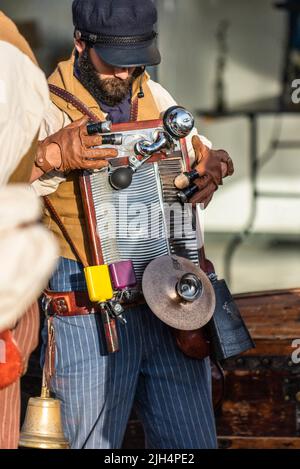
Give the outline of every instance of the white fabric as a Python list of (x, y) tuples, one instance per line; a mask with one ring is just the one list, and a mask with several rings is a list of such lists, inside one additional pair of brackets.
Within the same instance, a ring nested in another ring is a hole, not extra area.
[(22, 158), (27, 152), (39, 128), (46, 109), (49, 104), (49, 95), (46, 80), (42, 72), (20, 51), (6, 42), (0, 41), (0, 193), (0, 332), (13, 327), (26, 310), (37, 298), (45, 285), (53, 270), (58, 253), (56, 244), (51, 233), (37, 223), (41, 216), (41, 204), (28, 185), (5, 185)]
[(15, 323), (37, 298), (46, 285), (55, 265), (57, 254), (56, 244), (51, 233), (35, 221), (41, 217), (41, 205), (39, 199), (23, 185), (16, 186), (10, 185), (0, 190), (0, 257), (1, 261), (0, 278), (0, 331), (13, 327)]
[(0, 73), (0, 135), (1, 149), (0, 160), (1, 164), (0, 177), (0, 186), (7, 182), (8, 178), (17, 166), (22, 156), (26, 154), (30, 147), (33, 139), (39, 129), (49, 97), (46, 81), (42, 72), (31, 60), (15, 47), (3, 41), (0, 41), (0, 58), (1, 62)]
[[(49, 106), (46, 118), (43, 122), (40, 133), (40, 138), (41, 140), (54, 133), (71, 122), (68, 116), (60, 110), (53, 104)], [(32, 186), (37, 195), (42, 196), (48, 195), (56, 191), (57, 188), (61, 182), (65, 181), (64, 174), (54, 171), (33, 182)], [(174, 99), (159, 83), (149, 80), (148, 84), (160, 113), (162, 114), (170, 107), (176, 105), (176, 101)], [(192, 165), (195, 158), (191, 140), (193, 135), (197, 135), (198, 131), (195, 127), (187, 139), (186, 138), (187, 148)], [(210, 148), (212, 147), (212, 144), (206, 137), (199, 135), (204, 144)]]

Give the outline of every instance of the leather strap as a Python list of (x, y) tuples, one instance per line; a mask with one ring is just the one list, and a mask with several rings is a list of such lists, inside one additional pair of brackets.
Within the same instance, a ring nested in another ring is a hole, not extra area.
[[(51, 84), (50, 83), (49, 88), (50, 92), (61, 98), (67, 102), (71, 104), (79, 111), (84, 115), (88, 116), (92, 121), (96, 122), (100, 121), (99, 120), (98, 116), (91, 111), (85, 104), (71, 93), (61, 88)], [(138, 97), (136, 97), (132, 103), (130, 117), (130, 122), (136, 122), (138, 117)]]
[[(71, 93), (61, 88), (51, 84), (50, 83), (49, 88), (50, 92), (61, 98), (67, 102), (71, 104), (79, 111), (84, 115), (88, 116), (92, 121), (96, 122), (100, 121), (99, 120), (98, 116), (91, 111), (85, 104)], [(138, 97), (136, 97), (132, 103), (130, 117), (130, 122), (136, 122), (138, 117)]]
[[(51, 84), (50, 83), (49, 88), (50, 92), (70, 103), (78, 110), (83, 114), (89, 117), (92, 121), (97, 122), (99, 121), (99, 118), (81, 101), (71, 93), (61, 88)], [(63, 223), (59, 215), (56, 211), (49, 198), (46, 195), (44, 198), (45, 205), (48, 210), (50, 214), (61, 230), (66, 240), (70, 245), (72, 249), (78, 260), (82, 263), (84, 267), (87, 267), (88, 265), (79, 252), (76, 246)], [(132, 102), (131, 110), (130, 121), (136, 121), (138, 116), (138, 97)]]
[(139, 101), (137, 96), (133, 102), (132, 101), (130, 117), (130, 122), (136, 122), (138, 118), (138, 109)]
[(61, 230), (66, 240), (70, 245), (73, 251), (77, 258), (82, 264), (84, 267), (88, 267), (88, 265), (79, 252), (69, 233), (55, 209), (50, 200), (47, 196), (44, 196), (44, 200), (45, 206), (48, 210), (51, 216), (57, 224)]
[(71, 104), (79, 111), (84, 115), (88, 116), (93, 122), (99, 122), (99, 117), (95, 114), (81, 101), (71, 93), (61, 88), (51, 84), (50, 83), (49, 88), (50, 92), (61, 98), (67, 102)]
[[(98, 122), (99, 118), (81, 101), (71, 93), (61, 88), (51, 84), (50, 83), (49, 88), (50, 92), (61, 98), (67, 102), (71, 104), (84, 115), (88, 116), (93, 122)], [(59, 215), (56, 211), (49, 198), (46, 195), (44, 198), (45, 205), (49, 212), (51, 216), (57, 224), (61, 230), (66, 240), (70, 245), (73, 251), (77, 258), (82, 264), (84, 267), (88, 267), (88, 265), (79, 252), (76, 246), (66, 228)]]
[(100, 307), (96, 304), (91, 302), (89, 298), (88, 293), (84, 291), (64, 292), (55, 292), (48, 290), (44, 290), (44, 295), (49, 301), (48, 314), (52, 315), (63, 316), (88, 315), (96, 312), (100, 312)]
[[(88, 294), (88, 292), (84, 291), (60, 292), (55, 292), (48, 289), (44, 290), (44, 294), (48, 303), (48, 311), (47, 311), (50, 316), (55, 315), (64, 317), (82, 315), (88, 315), (96, 313), (101, 313), (101, 309), (99, 305), (90, 301)], [(131, 308), (139, 304), (145, 304), (145, 300), (142, 296), (139, 301), (132, 303), (122, 303), (123, 309)]]

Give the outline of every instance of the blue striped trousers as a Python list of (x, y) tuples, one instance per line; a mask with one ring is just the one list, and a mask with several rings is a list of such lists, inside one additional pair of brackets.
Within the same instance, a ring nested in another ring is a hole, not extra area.
[[(147, 306), (143, 305), (126, 311), (127, 325), (117, 324), (121, 351), (105, 356), (103, 348), (104, 340), (100, 316), (96, 315), (69, 317), (54, 317), (54, 324), (56, 339), (55, 375), (52, 380), (52, 389), (61, 401), (64, 431), (73, 448), (87, 448), (116, 449), (121, 447), (128, 420), (133, 406), (136, 410), (143, 424), (146, 436), (147, 447), (153, 449), (179, 449), (216, 448), (216, 435), (211, 394), (211, 373), (209, 360), (196, 360), (187, 358), (176, 346), (171, 330), (155, 316)], [(50, 289), (58, 291), (64, 291), (85, 289), (81, 268), (79, 264), (71, 260), (61, 259), (59, 266), (50, 283)]]

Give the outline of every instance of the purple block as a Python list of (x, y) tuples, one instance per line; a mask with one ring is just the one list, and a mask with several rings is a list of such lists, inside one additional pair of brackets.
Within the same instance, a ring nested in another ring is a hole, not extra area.
[(115, 290), (123, 290), (123, 289), (135, 286), (137, 282), (132, 261), (128, 260), (129, 261), (122, 261), (109, 265), (110, 272), (113, 285)]

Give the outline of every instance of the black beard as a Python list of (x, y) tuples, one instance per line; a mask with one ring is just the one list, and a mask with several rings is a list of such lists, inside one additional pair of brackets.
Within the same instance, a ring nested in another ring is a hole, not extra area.
[(87, 47), (78, 60), (78, 67), (80, 74), (80, 81), (83, 85), (91, 94), (97, 102), (101, 102), (112, 107), (122, 102), (130, 93), (134, 79), (134, 75), (124, 80), (115, 77), (115, 78), (106, 79), (102, 80), (94, 67), (89, 55), (89, 48)]

